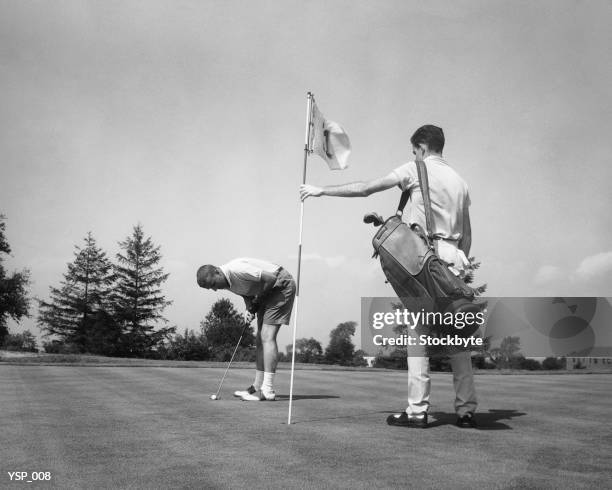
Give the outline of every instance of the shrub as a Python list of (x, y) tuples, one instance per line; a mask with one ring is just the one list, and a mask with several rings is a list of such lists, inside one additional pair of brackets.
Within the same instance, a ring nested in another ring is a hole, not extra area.
[(452, 370), (450, 364), (450, 357), (438, 355), (430, 357), (429, 362), (430, 370), (440, 372), (449, 372)]
[(561, 358), (551, 357), (546, 357), (542, 362), (542, 368), (548, 370), (555, 370), (564, 369), (565, 367), (565, 360)]
[(378, 355), (373, 363), (373, 367), (378, 368), (395, 369), (399, 369), (403, 370), (407, 369), (407, 359), (405, 356), (401, 357), (389, 356), (384, 356)]
[(43, 343), (43, 348), (46, 353), (61, 354), (76, 354), (80, 353), (80, 349), (77, 345), (70, 343), (64, 343), (58, 340), (51, 340), (53, 341)]
[(542, 366), (539, 361), (538, 361), (534, 359), (524, 358), (521, 363), (520, 365), (521, 369), (530, 370), (538, 370), (542, 369)]

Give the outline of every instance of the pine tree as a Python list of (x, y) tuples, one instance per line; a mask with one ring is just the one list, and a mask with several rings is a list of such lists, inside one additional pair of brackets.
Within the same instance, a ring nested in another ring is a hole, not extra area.
[[(82, 352), (107, 353), (116, 336), (116, 330), (108, 313), (110, 307), (109, 298), (113, 282), (112, 265), (104, 252), (97, 245), (90, 231), (85, 238), (83, 247), (75, 246), (74, 261), (67, 265), (67, 271), (64, 275), (59, 287), (50, 287), (50, 301), (39, 300), (39, 313), (38, 322), (41, 329), (48, 335), (57, 335), (61, 342), (73, 344)], [(100, 318), (107, 318), (101, 323)]]
[(141, 225), (136, 225), (132, 234), (118, 244), (123, 252), (116, 255), (118, 262), (115, 266), (116, 284), (112, 298), (116, 319), (122, 330), (122, 341), (121, 350), (124, 355), (135, 356), (142, 356), (150, 354), (171, 334), (175, 331), (175, 327), (155, 329), (156, 324), (168, 322), (162, 315), (163, 310), (172, 303), (166, 300), (160, 288), (169, 276), (159, 264), (161, 258), (160, 247), (153, 244), (151, 237), (145, 238)]
[(29, 278), (29, 271), (26, 269), (20, 272), (15, 272), (11, 275), (7, 275), (3, 263), (3, 254), (10, 255), (11, 249), (5, 237), (5, 216), (0, 213), (0, 345), (2, 345), (5, 338), (9, 333), (8, 326), (8, 319), (9, 317), (18, 322), (23, 318), (29, 316), (29, 300), (28, 296)]

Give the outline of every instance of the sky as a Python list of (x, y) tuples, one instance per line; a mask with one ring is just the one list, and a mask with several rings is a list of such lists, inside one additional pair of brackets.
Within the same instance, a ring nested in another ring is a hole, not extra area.
[[(31, 269), (31, 297), (48, 298), (49, 286), (57, 286), (88, 231), (112, 259), (137, 223), (161, 250), (164, 270), (171, 275), (162, 289), (173, 304), (164, 313), (170, 325), (196, 330), (215, 300), (229, 296), (242, 311), (241, 300), (230, 293), (201, 290), (195, 283), (195, 270), (204, 263), (221, 264), (241, 255), (269, 259), (296, 275), (300, 208), (298, 192), (302, 174), (307, 91), (314, 92), (320, 111), (346, 129), (353, 147), (348, 170), (333, 172), (316, 156), (308, 159), (307, 183), (326, 185), (377, 178), (411, 159), (410, 135), (422, 124), (440, 125), (446, 133), (445, 157), (470, 185), (473, 251), (481, 264), (476, 283), (487, 283), (489, 296), (612, 296), (612, 240), (610, 183), (612, 179), (612, 4), (607, 1), (368, 1), (18, 1), (0, 0), (0, 212), (8, 217), (6, 235), (13, 252), (7, 263), (9, 270)], [(302, 264), (297, 337), (313, 337), (327, 345), (330, 331), (341, 322), (360, 319), (360, 297), (392, 295), (378, 263), (371, 258), (373, 229), (361, 223), (365, 212), (393, 213), (400, 195), (395, 189), (363, 199), (319, 198), (305, 202)], [(35, 303), (32, 316), (10, 329), (37, 332)], [(291, 342), (291, 328), (283, 327), (279, 336), (280, 349)]]

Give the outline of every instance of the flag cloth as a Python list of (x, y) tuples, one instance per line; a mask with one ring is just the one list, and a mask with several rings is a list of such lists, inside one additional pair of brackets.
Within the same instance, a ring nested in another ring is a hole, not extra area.
[(331, 170), (340, 170), (345, 169), (348, 165), (348, 160), (351, 150), (351, 146), (348, 136), (342, 127), (338, 124), (325, 118), (318, 108), (313, 97), (312, 101), (311, 124), (312, 125), (310, 139), (309, 150), (315, 153), (325, 160)]

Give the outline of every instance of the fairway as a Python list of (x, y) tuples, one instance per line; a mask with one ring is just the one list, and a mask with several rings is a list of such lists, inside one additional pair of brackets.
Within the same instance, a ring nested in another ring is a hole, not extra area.
[[(210, 401), (224, 370), (220, 368), (113, 367), (0, 365), (0, 419), (2, 446), (0, 450), (0, 488), (211, 488), (475, 488), (579, 488), (610, 487), (612, 480), (609, 459), (612, 449), (612, 431), (609, 416), (612, 375), (477, 375), (480, 430), (460, 430), (454, 425), (452, 376), (435, 373), (432, 384), (431, 427), (425, 430), (389, 427), (384, 422), (389, 413), (405, 409), (406, 372), (377, 370), (347, 371), (296, 370), (293, 425), (287, 426), (289, 370), (278, 372), (278, 402), (243, 402), (231, 396), (232, 390), (250, 385), (252, 370), (230, 369), (218, 401)], [(7, 472), (50, 472), (51, 482), (11, 482)]]

